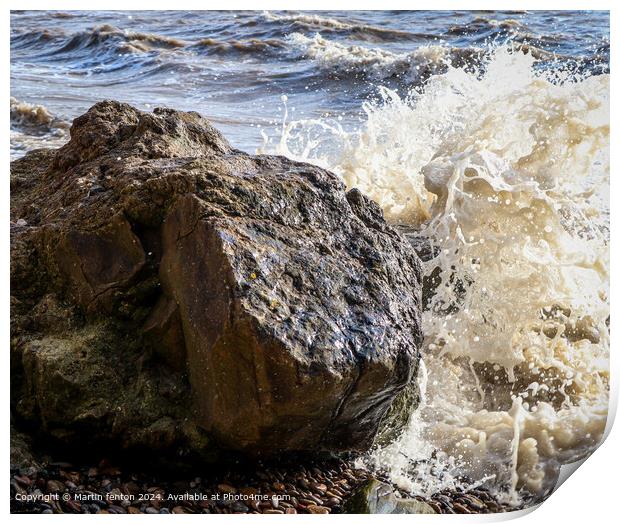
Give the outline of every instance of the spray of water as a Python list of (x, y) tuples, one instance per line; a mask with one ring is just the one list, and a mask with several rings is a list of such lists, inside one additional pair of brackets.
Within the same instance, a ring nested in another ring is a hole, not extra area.
[(490, 53), (483, 68), (463, 69), (446, 64), (446, 71), (403, 96), (381, 87), (382, 102), (365, 104), (366, 121), (356, 131), (345, 130), (339, 122), (321, 119), (285, 122), (276, 142), (265, 135), (264, 152), (274, 152), (327, 167), (380, 203), (389, 221), (407, 225), (431, 245), (434, 256), (425, 261), (424, 364), (424, 399), (403, 435), (389, 446), (372, 451), (368, 465), (382, 470), (404, 489), (425, 493), (461, 485), (463, 477), (495, 488), (509, 501), (517, 502), (522, 493), (544, 496), (555, 484), (559, 465), (583, 458), (593, 451), (602, 437), (607, 416), (609, 359), (609, 227), (609, 75), (587, 76), (539, 70), (532, 55), (502, 46)]

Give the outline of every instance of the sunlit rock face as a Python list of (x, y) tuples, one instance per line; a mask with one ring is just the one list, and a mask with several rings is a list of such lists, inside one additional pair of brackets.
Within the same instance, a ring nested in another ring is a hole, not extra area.
[[(262, 456), (285, 450), (363, 450), (369, 447), (395, 398), (415, 384), (421, 339), (421, 265), (409, 242), (385, 222), (379, 207), (354, 188), (348, 192), (337, 176), (321, 168), (275, 156), (254, 156), (235, 150), (201, 115), (164, 109), (145, 114), (126, 104), (101, 101), (72, 123), (70, 142), (58, 150), (35, 151), (12, 165), (13, 364), (17, 372), (13, 400), (16, 415), (63, 439), (117, 439), (126, 446), (208, 448), (213, 444)], [(403, 409), (410, 410), (416, 403), (415, 397)]]

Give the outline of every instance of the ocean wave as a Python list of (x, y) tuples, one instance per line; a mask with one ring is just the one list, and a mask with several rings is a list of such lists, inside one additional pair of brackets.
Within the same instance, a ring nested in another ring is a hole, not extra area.
[(80, 32), (71, 37), (67, 43), (55, 52), (58, 53), (65, 53), (80, 49), (90, 48), (104, 46), (111, 43), (121, 50), (144, 52), (159, 49), (172, 49), (184, 47), (185, 43), (179, 40), (169, 37), (161, 35), (122, 30), (107, 24), (95, 27), (91, 30)]
[(209, 53), (223, 55), (232, 54), (253, 55), (251, 54), (262, 55), (277, 54), (282, 50), (287, 48), (286, 43), (281, 40), (273, 38), (267, 39), (262, 39), (254, 38), (243, 40), (222, 41), (210, 38), (205, 38), (191, 45), (192, 49), (205, 50)]
[(477, 33), (483, 33), (489, 31), (526, 34), (530, 34), (528, 27), (523, 23), (514, 19), (509, 19), (499, 20), (480, 17), (475, 18), (475, 19), (464, 24), (456, 24), (449, 27), (447, 31), (449, 34), (462, 35)]
[(75, 15), (69, 12), (52, 12), (48, 15), (53, 18), (62, 19), (70, 19), (75, 17)]
[(33, 104), (21, 101), (13, 97), (10, 97), (10, 121), (12, 126), (18, 126), (22, 128), (26, 128), (30, 131), (48, 132), (53, 129), (65, 129), (69, 127), (68, 123), (56, 117), (43, 105)]
[(58, 147), (65, 143), (69, 134), (69, 123), (51, 113), (44, 105), (32, 104), (10, 97), (10, 153), (11, 159), (17, 158), (28, 151), (44, 147)]
[(317, 27), (339, 29), (350, 29), (356, 26), (348, 22), (344, 22), (331, 18), (327, 18), (316, 15), (294, 14), (277, 14), (267, 11), (263, 13), (265, 19), (271, 21), (280, 21), (291, 22), (310, 27)]
[(172, 50), (186, 46), (186, 42), (168, 36), (124, 30), (108, 24), (104, 24), (91, 29), (68, 34), (61, 30), (36, 30), (14, 35), (11, 44), (14, 49), (34, 48), (41, 51), (36, 58), (48, 60), (55, 58), (64, 59), (93, 58), (93, 53), (98, 50), (105, 55), (111, 53), (145, 53), (153, 51)]
[(21, 49), (44, 49), (55, 43), (63, 42), (67, 37), (66, 33), (61, 29), (56, 28), (52, 29), (40, 29), (25, 31), (14, 31), (11, 36), (11, 48), (16, 50)]
[[(352, 75), (364, 77), (373, 82), (380, 82), (390, 79), (395, 79), (408, 85), (419, 85), (434, 75), (443, 74), (451, 68), (464, 68), (471, 72), (483, 73), (491, 54), (488, 47), (453, 47), (442, 45), (434, 45), (422, 46), (409, 53), (396, 53), (383, 49), (344, 44), (326, 39), (318, 33), (311, 37), (298, 33), (293, 33), (287, 37), (287, 41), (298, 53), (301, 58), (311, 59), (325, 72), (339, 77)], [(605, 57), (597, 55), (593, 57), (578, 59), (543, 49), (528, 43), (513, 42), (505, 46), (510, 52), (529, 55), (541, 66), (558, 68), (572, 73), (589, 71), (597, 72), (595, 66), (606, 67)]]
[(425, 39), (432, 38), (432, 35), (411, 32), (379, 27), (361, 23), (344, 22), (333, 18), (322, 17), (318, 15), (298, 14), (277, 14), (270, 12), (266, 12), (262, 15), (268, 21), (286, 24), (288, 28), (294, 31), (317, 31), (325, 33), (334, 33), (353, 37), (359, 40), (364, 40), (378, 42), (403, 41), (417, 41)]
[(297, 49), (300, 57), (311, 59), (323, 70), (334, 74), (361, 75), (373, 81), (380, 81), (392, 78), (398, 78), (409, 83), (415, 83), (442, 72), (450, 65), (462, 67), (479, 63), (487, 52), (481, 48), (461, 48), (438, 46), (423, 46), (410, 53), (396, 53), (382, 49), (348, 45), (326, 39), (317, 33), (312, 38), (299, 33), (292, 33), (287, 39), (291, 46)]

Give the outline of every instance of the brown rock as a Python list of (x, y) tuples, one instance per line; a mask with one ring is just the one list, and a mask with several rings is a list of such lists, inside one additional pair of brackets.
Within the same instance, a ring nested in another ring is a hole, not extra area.
[(48, 480), (46, 486), (48, 492), (51, 493), (60, 493), (64, 491), (65, 491), (65, 486), (63, 482), (55, 480)]
[[(128, 105), (108, 101), (97, 104), (72, 124), (70, 142), (55, 152), (32, 153), (12, 164), (12, 219), (22, 225), (11, 227), (13, 312), (11, 364), (21, 371), (16, 413), (64, 441), (74, 438), (119, 439), (125, 447), (206, 451), (214, 438), (224, 447), (267, 455), (287, 450), (365, 450), (371, 445), (386, 411), (416, 377), (420, 339), (420, 265), (410, 243), (384, 221), (380, 208), (355, 189), (347, 191), (336, 175), (315, 166), (272, 156), (252, 156), (236, 150), (201, 115), (164, 109), (145, 114)], [(66, 329), (54, 332), (50, 315), (42, 315), (34, 333), (29, 312), (47, 296), (54, 296)], [(410, 411), (417, 401), (414, 397), (398, 410)]]
[(325, 484), (321, 483), (313, 483), (311, 486), (311, 487), (314, 491), (318, 492), (322, 495), (326, 493), (327, 489), (327, 487)]
[(186, 363), (185, 344), (182, 325), (178, 307), (174, 301), (163, 295), (153, 309), (143, 328), (145, 334), (157, 352), (174, 368), (178, 370), (184, 370)]
[(121, 215), (112, 216), (107, 225), (95, 231), (82, 231), (70, 229), (61, 234), (56, 247), (57, 266), (69, 285), (69, 293), (75, 302), (88, 310), (94, 306), (93, 301), (98, 302), (97, 306), (106, 308), (110, 307), (104, 302), (109, 298), (109, 292), (117, 288), (127, 286), (145, 264), (145, 255), (138, 237), (134, 234), (128, 221)]
[(218, 490), (224, 493), (231, 494), (235, 494), (237, 493), (237, 489), (231, 485), (222, 483), (217, 485)]

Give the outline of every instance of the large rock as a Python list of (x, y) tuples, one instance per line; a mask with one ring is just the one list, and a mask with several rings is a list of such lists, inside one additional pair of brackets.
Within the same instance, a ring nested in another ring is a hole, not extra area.
[(385, 222), (378, 206), (355, 189), (348, 191), (334, 174), (317, 167), (274, 156), (252, 156), (236, 150), (201, 115), (161, 109), (145, 114), (126, 104), (108, 101), (97, 104), (72, 124), (70, 142), (57, 151), (36, 151), (12, 164), (12, 362), (14, 373), (13, 407), (17, 416), (62, 439), (110, 436), (127, 446), (204, 448), (214, 441), (223, 447), (265, 454), (288, 450), (361, 450), (369, 448), (384, 416), (395, 399), (415, 385), (420, 337), (420, 266), (410, 244)]

